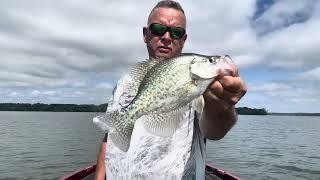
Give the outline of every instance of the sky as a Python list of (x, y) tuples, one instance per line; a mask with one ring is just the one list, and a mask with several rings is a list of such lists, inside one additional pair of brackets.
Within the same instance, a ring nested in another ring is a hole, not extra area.
[[(118, 79), (127, 72), (132, 65), (147, 58), (147, 50), (143, 41), (142, 29), (146, 24), (149, 12), (157, 2), (152, 0), (131, 1), (127, 0), (30, 0), (26, 1), (12, 0), (0, 0), (0, 103), (12, 102), (17, 103), (48, 103), (101, 104), (107, 102)], [(314, 0), (240, 0), (236, 1), (232, 0), (218, 1), (207, 0), (199, 1), (185, 0), (180, 2), (186, 14), (187, 20), (187, 31), (188, 37), (183, 52), (187, 52), (211, 55), (230, 55), (239, 68), (241, 77), (245, 80), (249, 90), (236, 107), (264, 108), (270, 112), (320, 112), (320, 0)]]

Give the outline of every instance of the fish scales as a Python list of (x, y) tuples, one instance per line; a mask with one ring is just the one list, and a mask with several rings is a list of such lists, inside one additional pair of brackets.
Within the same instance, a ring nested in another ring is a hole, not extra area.
[[(177, 108), (171, 106), (172, 102), (168, 100), (167, 96), (177, 96), (180, 91), (176, 88), (181, 88), (176, 83), (188, 81), (188, 72), (189, 64), (187, 60), (182, 61), (182, 60), (180, 58), (163, 61), (155, 66), (146, 74), (146, 77), (143, 81), (139, 89), (140, 89), (135, 99), (141, 99), (141, 100), (133, 102), (131, 108), (128, 110), (135, 116), (141, 116), (140, 112), (141, 113), (158, 112), (154, 110), (154, 106), (157, 106), (162, 111), (160, 112), (165, 112), (169, 110)], [(164, 105), (168, 105), (170, 106), (160, 108)], [(137, 110), (143, 110), (142, 112)]]

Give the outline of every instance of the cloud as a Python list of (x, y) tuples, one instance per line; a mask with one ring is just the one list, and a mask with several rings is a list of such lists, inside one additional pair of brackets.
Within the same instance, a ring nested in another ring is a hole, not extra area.
[(97, 88), (108, 89), (110, 89), (114, 87), (114, 85), (110, 83), (100, 83), (96, 85)]
[(297, 74), (297, 79), (300, 80), (313, 81), (317, 81), (320, 86), (320, 67), (316, 67), (316, 68), (300, 73)]
[[(310, 7), (303, 11), (307, 11), (310, 16), (306, 21), (298, 23), (293, 23), (287, 26), (277, 29), (277, 31), (265, 35), (260, 38), (261, 40), (257, 46), (261, 48), (260, 53), (262, 59), (267, 62), (270, 66), (284, 68), (297, 68), (303, 66), (307, 66), (314, 65), (318, 66), (320, 64), (318, 60), (320, 53), (317, 49), (320, 44), (320, 32), (314, 30), (320, 28), (319, 16), (320, 4), (319, 2), (311, 4), (309, 3), (315, 1), (305, 1), (307, 2), (304, 7)], [(290, 3), (286, 1), (288, 5), (288, 7), (293, 6), (294, 3)], [(301, 3), (297, 3), (302, 7)]]
[(282, 1), (277, 1), (272, 4), (268, 10), (264, 11), (264, 13), (257, 18), (252, 22), (252, 27), (253, 25), (256, 29), (258, 34), (263, 34), (278, 30), (284, 27), (287, 27), (293, 25), (293, 24), (302, 23), (308, 20), (314, 10), (314, 6), (313, 6), (316, 1), (314, 0), (296, 1), (298, 2), (293, 3), (289, 0), (280, 0)]
[(8, 94), (10, 95), (8, 96), (12, 96), (15, 97), (21, 94), (17, 93), (18, 92), (12, 92)]
[(266, 92), (270, 91), (268, 92), (281, 91), (286, 91), (290, 89), (290, 86), (286, 85), (288, 84), (274, 83), (268, 83), (266, 84), (259, 85), (257, 86), (258, 85), (249, 86), (249, 91), (257, 92), (258, 91), (262, 92)]
[[(248, 84), (248, 93), (249, 97), (244, 97), (244, 101), (240, 104), (256, 104), (257, 107), (264, 108), (272, 112), (318, 112), (314, 106), (320, 106), (320, 93), (318, 90), (320, 86), (319, 80), (314, 81), (304, 77), (302, 78), (299, 76), (293, 76), (286, 79), (278, 79), (273, 81), (259, 82), (252, 83)], [(306, 73), (310, 71), (304, 72)]]
[[(108, 71), (112, 73), (119, 73), (123, 67), (127, 67), (130, 63), (138, 61), (136, 57), (143, 51), (136, 48), (140, 41), (138, 33), (132, 33), (130, 39), (122, 34), (128, 34), (127, 30), (134, 21), (124, 18), (129, 13), (136, 9), (129, 5), (133, 3), (127, 3), (119, 9), (124, 13), (111, 13), (117, 11), (113, 8), (121, 7), (121, 3), (107, 3), (101, 4), (97, 1), (93, 3), (86, 2), (64, 1), (59, 1), (51, 3), (47, 3), (43, 1), (31, 1), (27, 3), (15, 1), (3, 1), (1, 6), (0, 43), (0, 53), (1, 57), (0, 64), (1, 77), (11, 77), (5, 79), (8, 85), (12, 84), (16, 87), (16, 81), (30, 81), (36, 84), (44, 82), (60, 81), (64, 81), (66, 77), (79, 75), (83, 72), (103, 72)], [(136, 24), (132, 30), (137, 31), (138, 27)]]
[[(142, 0), (138, 3), (126, 0), (115, 1), (59, 0), (50, 2), (38, 0), (23, 1), (13, 0), (5, 0), (0, 2), (0, 86), (1, 102), (85, 103), (102, 103), (106, 102), (116, 82), (128, 69), (133, 63), (147, 59), (147, 51), (142, 38), (142, 27), (146, 25), (148, 13), (157, 1)], [(229, 54), (239, 67), (249, 86), (249, 91), (240, 104), (252, 107), (267, 107), (272, 110), (307, 110), (316, 107), (319, 103), (312, 101), (319, 93), (313, 89), (319, 88), (320, 46), (320, 2), (315, 0), (295, 1), (284, 0), (271, 2), (262, 0), (224, 1), (211, 1), (207, 0), (200, 3), (192, 1), (180, 1), (186, 13), (188, 21), (187, 26), (188, 38), (183, 52), (192, 52), (206, 54)], [(299, 101), (294, 107), (287, 108), (280, 103), (284, 102), (293, 104)]]
[(52, 96), (57, 95), (57, 92), (56, 91), (52, 91), (48, 90), (50, 91), (44, 91), (34, 90), (31, 92), (31, 96)]

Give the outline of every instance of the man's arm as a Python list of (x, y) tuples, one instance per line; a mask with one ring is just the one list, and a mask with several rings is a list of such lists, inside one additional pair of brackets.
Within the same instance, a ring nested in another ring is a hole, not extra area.
[(106, 175), (105, 168), (105, 156), (107, 145), (107, 134), (106, 134), (101, 144), (99, 154), (98, 154), (96, 170), (95, 175), (95, 180), (105, 180)]
[(231, 75), (233, 76), (224, 76), (218, 80), (213, 82), (208, 89), (204, 95), (205, 106), (201, 116), (200, 123), (200, 128), (202, 133), (206, 138), (214, 140), (218, 140), (224, 137), (227, 133), (237, 121), (237, 115), (235, 107), (235, 104), (243, 97), (247, 90), (246, 86), (243, 80), (239, 77), (237, 68), (234, 66), (234, 71)]
[(229, 108), (225, 109), (223, 109), (214, 104), (214, 102), (210, 102), (210, 100), (205, 100), (205, 106), (201, 116), (200, 125), (201, 131), (204, 136), (205, 137), (212, 140), (218, 140), (224, 137), (236, 122), (237, 118), (236, 110), (235, 110), (234, 106), (230, 106)]

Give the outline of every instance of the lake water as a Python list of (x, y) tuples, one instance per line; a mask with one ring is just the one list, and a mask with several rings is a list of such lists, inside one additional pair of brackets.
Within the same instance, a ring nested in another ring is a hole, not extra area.
[[(207, 148), (207, 161), (244, 179), (320, 179), (320, 117), (273, 116), (243, 116), (241, 115), (235, 127), (228, 133), (226, 137), (219, 141), (208, 141)], [(97, 113), (60, 113), (48, 112), (0, 112), (0, 179), (56, 179), (61, 176), (85, 166), (95, 161), (99, 145), (103, 135), (92, 123), (92, 119)]]

